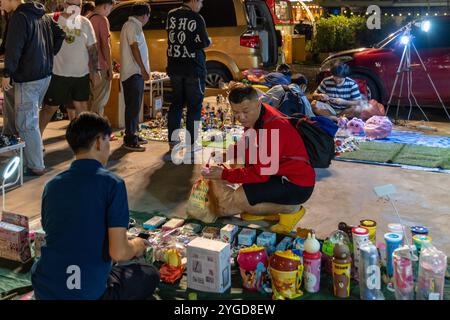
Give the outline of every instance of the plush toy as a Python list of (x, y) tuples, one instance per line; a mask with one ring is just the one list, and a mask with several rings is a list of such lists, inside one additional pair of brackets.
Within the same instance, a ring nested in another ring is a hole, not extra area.
[(391, 133), (393, 126), (392, 122), (387, 118), (389, 117), (381, 116), (372, 116), (366, 123), (364, 130), (367, 137), (371, 139), (383, 139), (389, 136)]
[(343, 128), (344, 129), (346, 128), (349, 121), (344, 115), (343, 117), (339, 117), (338, 120), (338, 124), (339, 128)]
[(364, 133), (364, 123), (361, 119), (357, 118), (354, 118), (348, 122), (347, 125), (347, 129), (354, 135), (358, 135), (362, 133)]

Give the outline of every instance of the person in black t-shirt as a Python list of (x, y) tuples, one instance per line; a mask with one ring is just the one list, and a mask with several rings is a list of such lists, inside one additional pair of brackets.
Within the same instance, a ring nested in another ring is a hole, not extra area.
[(167, 72), (171, 79), (173, 91), (173, 100), (169, 112), (168, 122), (169, 136), (169, 143), (171, 148), (180, 142), (178, 137), (172, 137), (173, 132), (180, 128), (183, 108), (187, 105), (187, 129), (190, 135), (190, 143), (187, 138), (186, 144), (192, 147), (191, 151), (196, 151), (194, 144), (197, 137), (198, 127), (195, 123), (200, 124), (202, 103), (203, 101), (206, 83), (206, 58), (204, 49), (210, 46), (211, 42), (207, 34), (205, 21), (199, 13), (203, 5), (203, 0), (184, 0), (182, 6), (169, 12), (167, 20), (168, 48), (167, 53), (168, 61)]

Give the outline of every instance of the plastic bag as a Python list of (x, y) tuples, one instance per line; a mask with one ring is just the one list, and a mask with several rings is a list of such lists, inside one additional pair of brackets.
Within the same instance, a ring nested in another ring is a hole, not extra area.
[(210, 185), (210, 181), (200, 178), (193, 186), (191, 192), (188, 202), (187, 207), (187, 214), (191, 217), (199, 220), (205, 223), (213, 223), (217, 218), (215, 213), (216, 209), (214, 198), (211, 194)]
[(374, 116), (385, 116), (385, 109), (383, 105), (377, 101), (372, 99), (373, 100), (368, 101), (363, 107), (361, 111), (361, 115), (360, 116), (362, 120), (367, 120)]
[(366, 122), (364, 130), (367, 137), (371, 139), (383, 139), (389, 136), (390, 135), (393, 128), (393, 124), (391, 122), (388, 117), (382, 116), (373, 116)]

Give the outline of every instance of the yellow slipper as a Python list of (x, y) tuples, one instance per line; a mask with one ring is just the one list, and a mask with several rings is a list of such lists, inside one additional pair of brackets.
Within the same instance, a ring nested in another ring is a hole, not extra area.
[(299, 211), (294, 213), (288, 214), (279, 214), (280, 219), (278, 224), (275, 225), (271, 227), (271, 231), (277, 233), (287, 234), (291, 232), (296, 225), (301, 219), (304, 215), (305, 211), (304, 207), (301, 207)]
[(280, 215), (279, 214), (271, 215), (259, 215), (245, 214), (241, 214), (241, 219), (245, 221), (264, 221), (262, 220), (269, 221), (279, 221), (280, 217), (279, 217)]

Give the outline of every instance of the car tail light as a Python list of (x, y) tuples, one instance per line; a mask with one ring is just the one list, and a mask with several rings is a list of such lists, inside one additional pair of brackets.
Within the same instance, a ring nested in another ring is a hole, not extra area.
[(260, 46), (260, 40), (259, 36), (255, 35), (245, 35), (245, 34), (241, 36), (240, 41), (240, 45), (244, 47), (255, 49), (258, 49)]

